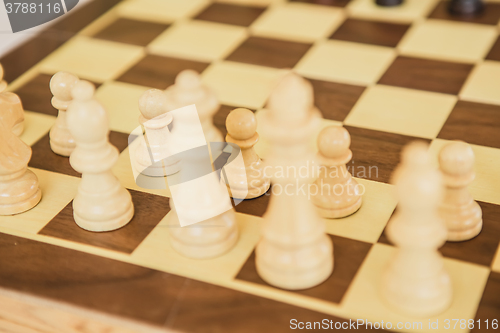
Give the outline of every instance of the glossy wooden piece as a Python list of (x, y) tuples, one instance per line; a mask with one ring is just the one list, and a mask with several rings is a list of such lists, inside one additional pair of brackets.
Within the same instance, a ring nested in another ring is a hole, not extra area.
[(27, 145), (13, 133), (13, 128), (24, 119), (22, 106), (19, 97), (13, 93), (9, 92), (4, 92), (0, 94), (0, 215), (12, 215), (24, 212), (32, 208), (38, 204), (41, 199), (41, 192), (39, 188), (38, 178), (33, 172), (27, 169), (27, 166), (31, 157), (31, 148)]
[(73, 102), (68, 109), (67, 122), (69, 130), (76, 142), (76, 148), (72, 153), (70, 159), (71, 166), (77, 171), (82, 173), (82, 179), (73, 202), (74, 218), (76, 223), (84, 229), (98, 232), (114, 230), (124, 226), (131, 220), (134, 214), (134, 209), (130, 193), (124, 188), (113, 174), (111, 168), (115, 165), (119, 154), (117, 148), (111, 145), (108, 138), (109, 131), (107, 115), (105, 110), (93, 97), (95, 89), (93, 85), (86, 81), (79, 81), (72, 90)]
[(475, 177), (474, 168), (474, 154), (471, 147), (466, 142), (456, 141), (445, 146), (441, 151), (439, 155), (440, 168), (444, 178), (445, 189), (445, 195), (440, 207), (440, 213), (445, 222), (448, 229), (448, 241), (464, 241), (475, 237), (481, 232), (483, 223), (482, 216), (482, 211), (479, 205), (472, 197), (468, 189), (468, 187)]

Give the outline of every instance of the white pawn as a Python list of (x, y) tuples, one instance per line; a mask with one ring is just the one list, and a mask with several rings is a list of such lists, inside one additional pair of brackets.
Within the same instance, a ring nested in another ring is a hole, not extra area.
[(226, 142), (234, 143), (240, 147), (245, 167), (244, 169), (236, 168), (231, 168), (229, 165), (225, 167), (226, 174), (231, 173), (228, 177), (232, 182), (227, 186), (233, 198), (244, 199), (250, 199), (258, 197), (264, 194), (270, 188), (270, 180), (265, 175), (264, 169), (262, 161), (253, 148), (260, 138), (256, 131), (257, 127), (257, 121), (254, 113), (248, 109), (240, 108), (231, 111), (226, 120), (226, 126), (228, 133), (226, 137)]
[(444, 177), (445, 189), (445, 196), (440, 208), (441, 215), (445, 222), (448, 229), (448, 241), (462, 241), (471, 239), (478, 235), (481, 231), (483, 223), (482, 218), (482, 211), (480, 206), (472, 197), (468, 190), (468, 186), (475, 179), (474, 166), (474, 152), (470, 146), (466, 142), (456, 141), (445, 146), (441, 151), (439, 155), (440, 168)]
[(76, 146), (70, 157), (70, 164), (74, 169), (82, 174), (82, 179), (73, 202), (74, 219), (77, 224), (84, 229), (98, 232), (114, 230), (124, 226), (131, 220), (134, 214), (134, 209), (130, 193), (122, 186), (111, 170), (118, 158), (119, 154), (117, 148), (110, 144), (108, 139), (109, 131), (107, 114), (103, 107), (93, 98), (95, 88), (89, 81), (79, 81), (72, 90), (73, 101), (67, 110), (67, 120), (68, 128), (75, 140)]
[(138, 172), (148, 176), (159, 177), (173, 174), (179, 171), (179, 162), (165, 159), (170, 156), (169, 147), (168, 147), (171, 134), (168, 126), (172, 123), (173, 118), (171, 114), (166, 112), (166, 96), (162, 90), (152, 89), (145, 92), (141, 97), (139, 101), (139, 107), (141, 114), (139, 117), (139, 121), (145, 132), (144, 137), (140, 138), (140, 141), (136, 151), (135, 167)]
[(343, 127), (331, 126), (323, 129), (318, 136), (318, 155), (321, 166), (319, 178), (314, 183), (317, 194), (312, 196), (312, 201), (316, 206), (321, 216), (328, 218), (341, 218), (355, 213), (360, 207), (362, 203), (361, 189), (356, 181), (348, 171), (346, 165), (352, 158), (352, 152), (349, 148), (351, 140), (348, 131)]
[[(261, 134), (269, 142), (271, 150), (265, 164), (275, 170), (272, 174), (273, 189), (268, 208), (265, 214), (261, 240), (256, 248), (256, 267), (261, 278), (270, 284), (285, 289), (295, 290), (310, 288), (323, 282), (332, 274), (334, 261), (332, 240), (325, 232), (325, 223), (321, 218), (306, 193), (309, 184), (317, 172), (310, 163), (314, 158), (314, 153), (310, 148), (310, 142), (320, 123), (320, 118), (313, 104), (313, 92), (311, 84), (298, 75), (290, 73), (284, 77), (272, 93), (266, 108), (266, 112), (261, 123)], [(303, 169), (308, 170), (308, 174), (304, 175)], [(306, 191), (300, 190), (305, 187)]]
[[(21, 117), (18, 121), (14, 126), (12, 130), (12, 134), (13, 132), (16, 136), (20, 136), (23, 133), (24, 129), (24, 109), (23, 109), (21, 100), (18, 97), (16, 102), (19, 106), (15, 108), (21, 111), (20, 112)], [(4, 70), (2, 65), (0, 63), (0, 93), (2, 93), (6, 91), (8, 85), (6, 81), (2, 78), (4, 78)]]
[(402, 155), (402, 162), (394, 172), (392, 181), (397, 190), (399, 201), (398, 209), (388, 224), (387, 229), (388, 238), (397, 246), (397, 251), (384, 275), (381, 291), (384, 298), (391, 307), (398, 312), (414, 317), (430, 317), (443, 312), (450, 306), (452, 299), (452, 288), (450, 278), (444, 267), (442, 258), (438, 250), (446, 241), (447, 231), (445, 226), (438, 213), (438, 207), (442, 197), (442, 179), (440, 173), (431, 166), (427, 153), (428, 145), (422, 142), (414, 142), (404, 148)]
[(171, 111), (188, 105), (195, 104), (197, 109), (200, 120), (207, 143), (214, 142), (223, 142), (223, 138), (221, 132), (213, 125), (213, 118), (219, 109), (220, 105), (214, 93), (208, 88), (202, 84), (200, 76), (195, 70), (184, 70), (176, 76), (175, 84), (170, 87), (166, 90), (167, 98), (167, 111)]
[(68, 129), (66, 121), (66, 112), (72, 100), (71, 91), (79, 80), (75, 75), (64, 72), (58, 72), (51, 78), (50, 85), (50, 89), (53, 95), (52, 102), (53, 107), (58, 110), (58, 115), (55, 123), (52, 127), (49, 134), (50, 140), (50, 145), (53, 152), (62, 156), (69, 156), (76, 146), (75, 142)]

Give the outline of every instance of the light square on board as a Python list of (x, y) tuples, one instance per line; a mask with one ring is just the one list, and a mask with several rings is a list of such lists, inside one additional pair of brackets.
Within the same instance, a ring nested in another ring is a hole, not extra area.
[(205, 21), (185, 21), (175, 24), (163, 33), (148, 46), (149, 52), (159, 55), (190, 59), (191, 60), (210, 62), (216, 60), (223, 59), (237, 47), (247, 36), (247, 30), (243, 27)]
[(34, 168), (28, 168), (35, 173), (39, 181), (39, 187), (42, 193), (42, 198), (38, 205), (30, 210), (23, 213), (11, 216), (0, 216), (0, 227), (13, 229), (28, 233), (35, 234), (42, 228), (68, 204), (75, 196), (80, 179), (62, 174)]
[(456, 96), (449, 95), (381, 85), (376, 85), (367, 89), (346, 119), (344, 124), (365, 128), (423, 138), (431, 139), (436, 138), (457, 100)]
[(384, 7), (376, 5), (374, 0), (352, 0), (348, 6), (349, 15), (353, 17), (385, 21), (401, 22), (410, 23), (417, 19), (425, 17), (432, 9), (438, 0), (405, 0), (403, 4), (399, 6), (389, 7)]
[[(428, 328), (428, 319), (418, 319), (406, 316), (388, 307), (380, 292), (383, 274), (397, 251), (395, 247), (382, 244), (375, 244), (366, 258), (343, 301), (343, 308), (347, 316), (354, 318), (361, 318), (375, 322), (391, 322), (394, 329), (398, 322), (422, 322), (420, 329), (416, 327), (408, 332), (419, 332)], [(453, 299), (450, 308), (434, 317), (433, 320), (439, 319), (440, 327), (443, 327), (445, 319), (455, 318), (466, 319), (474, 318), (480, 300), (488, 278), (489, 268), (449, 259), (444, 259), (444, 265), (452, 281)], [(455, 332), (470, 332), (467, 328), (460, 330), (457, 325)]]
[(68, 42), (41, 62), (40, 70), (47, 74), (53, 74), (59, 71), (66, 71), (75, 74), (81, 79), (86, 79), (100, 83), (113, 79), (120, 75), (144, 55), (144, 50), (142, 47), (94, 39), (88, 37), (78, 36)]
[(151, 88), (120, 82), (110, 81), (102, 85), (96, 92), (95, 97), (104, 107), (108, 114), (110, 131), (111, 130), (127, 133), (131, 133), (139, 124), (138, 120), (140, 113), (138, 106), (139, 100), (143, 93)]
[(31, 146), (32, 145), (49, 132), (50, 129), (53, 125), (55, 123), (56, 117), (35, 112), (25, 111), (24, 114), (24, 131), (20, 137), (22, 141)]
[(428, 58), (439, 60), (474, 63), (483, 59), (491, 48), (497, 36), (497, 31), (495, 27), (470, 23), (466, 23), (429, 19), (413, 26), (399, 44), (398, 48), (402, 54), (412, 56)]
[(500, 105), (500, 62), (494, 61), (486, 61), (476, 66), (465, 83), (460, 94), (460, 98), (471, 101)]
[(175, 0), (131, 0), (122, 2), (117, 8), (118, 14), (123, 17), (147, 21), (151, 22), (151, 21), (163, 23), (171, 23), (176, 20), (193, 16), (203, 9), (209, 4), (209, 0), (185, 0), (181, 1)]
[(314, 45), (295, 67), (296, 71), (300, 74), (310, 78), (328, 81), (333, 81), (342, 83), (362, 85), (369, 85), (377, 82), (396, 56), (395, 50), (391, 48), (379, 46), (332, 40), (328, 40)]
[(273, 88), (282, 74), (282, 70), (259, 66), (225, 61), (214, 63), (205, 70), (202, 75), (203, 82), (213, 90), (221, 103), (234, 106), (256, 109), (262, 108)]
[(271, 7), (258, 18), (250, 27), (252, 34), (263, 37), (283, 39), (300, 42), (313, 42), (320, 38), (326, 38), (332, 33), (334, 29), (340, 25), (344, 19), (342, 10), (332, 7), (327, 7), (310, 4), (298, 3), (288, 3), (288, 4)]

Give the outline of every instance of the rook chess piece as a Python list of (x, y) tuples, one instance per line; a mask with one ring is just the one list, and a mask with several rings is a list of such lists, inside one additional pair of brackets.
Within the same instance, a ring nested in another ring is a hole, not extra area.
[(475, 175), (473, 170), (474, 162), (474, 154), (470, 145), (464, 142), (456, 141), (445, 146), (441, 151), (439, 155), (440, 168), (444, 177), (445, 191), (444, 199), (441, 205), (440, 210), (441, 215), (444, 220), (448, 230), (448, 241), (462, 241), (472, 239), (479, 234), (482, 228), (482, 212), (480, 206), (472, 197), (468, 190), (468, 186), (474, 179)]
[(393, 309), (412, 317), (429, 317), (439, 314), (448, 308), (452, 299), (452, 291), (450, 278), (444, 267), (442, 258), (437, 249), (446, 242), (447, 230), (438, 212), (439, 203), (442, 197), (442, 179), (440, 173), (432, 167), (429, 161), (427, 150), (427, 144), (420, 142), (414, 142), (407, 146), (402, 153), (402, 163), (398, 166), (393, 175), (392, 182), (396, 187), (399, 200), (398, 208), (389, 223), (386, 230), (389, 240), (397, 246), (397, 251), (383, 277), (382, 294), (385, 299)]
[(51, 129), (49, 134), (50, 140), (50, 145), (53, 152), (62, 156), (69, 156), (76, 146), (75, 142), (68, 129), (66, 121), (66, 112), (72, 100), (71, 91), (79, 80), (77, 76), (64, 72), (58, 72), (51, 78), (50, 85), (50, 89), (53, 95), (52, 102), (53, 107), (58, 110), (58, 115), (55, 123)]
[[(273, 189), (269, 204), (265, 214), (261, 240), (256, 247), (256, 267), (261, 278), (271, 285), (290, 290), (306, 289), (320, 284), (332, 274), (334, 262), (332, 241), (325, 231), (325, 225), (304, 190), (299, 190), (311, 182), (314, 173), (309, 162), (314, 159), (314, 154), (309, 145), (313, 135), (320, 124), (320, 118), (313, 104), (313, 90), (311, 84), (296, 74), (288, 73), (271, 94), (261, 125), (261, 133), (270, 144), (270, 157), (264, 162), (274, 170), (271, 174)], [(304, 175), (303, 169), (308, 170), (308, 174)]]
[[(264, 194), (270, 188), (270, 180), (265, 177), (262, 161), (256, 153), (253, 147), (259, 141), (259, 136), (256, 131), (257, 127), (257, 121), (254, 113), (247, 109), (240, 108), (231, 111), (226, 120), (226, 126), (228, 133), (226, 137), (226, 142), (234, 143), (240, 147), (245, 166), (245, 169), (233, 168), (229, 165), (225, 167), (225, 172), (232, 175), (227, 178), (232, 180), (228, 188), (231, 192), (232, 198), (245, 199), (250, 199), (258, 197)], [(242, 192), (237, 192), (239, 188)]]
[(195, 104), (197, 109), (201, 124), (208, 144), (211, 142), (223, 142), (223, 138), (221, 132), (213, 125), (213, 117), (220, 107), (219, 103), (213, 92), (202, 84), (199, 74), (193, 70), (184, 70), (176, 76), (175, 84), (166, 90), (167, 98), (167, 111), (171, 111), (188, 105)]
[(359, 185), (351, 175), (347, 169), (346, 164), (352, 159), (352, 153), (349, 148), (350, 144), (350, 136), (347, 130), (343, 127), (331, 126), (323, 129), (318, 136), (319, 159), (322, 167), (321, 168), (319, 177), (314, 183), (317, 190), (316, 195), (312, 196), (312, 200), (318, 209), (320, 215), (326, 218), (341, 218), (352, 214), (358, 210), (362, 203), (362, 197)]
[(484, 9), (484, 5), (482, 0), (452, 0), (449, 5), (449, 11), (452, 15), (463, 16), (467, 17), (468, 16), (472, 16), (481, 13)]
[(32, 153), (31, 148), (27, 145), (13, 133), (13, 128), (23, 120), (23, 110), (18, 96), (9, 92), (0, 93), (0, 199), (0, 215), (12, 215), (24, 212), (36, 206), (41, 201), (41, 193), (37, 176), (27, 168)]
[(72, 90), (72, 96), (74, 100), (69, 107), (67, 113), (67, 126), (76, 143), (76, 147), (70, 157), (70, 165), (83, 175), (73, 202), (74, 221), (83, 229), (97, 232), (114, 230), (124, 226), (133, 218), (134, 210), (130, 193), (122, 186), (111, 170), (118, 158), (119, 154), (118, 149), (110, 144), (108, 138), (109, 132), (107, 115), (105, 110), (93, 97), (95, 89), (89, 81), (79, 81)]

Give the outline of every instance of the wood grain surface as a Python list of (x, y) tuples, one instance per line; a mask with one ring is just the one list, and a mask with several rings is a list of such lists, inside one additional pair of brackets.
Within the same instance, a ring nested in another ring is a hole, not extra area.
[(264, 12), (265, 8), (220, 3), (213, 3), (198, 15), (195, 18), (195, 19), (240, 26), (248, 27)]
[(409, 28), (409, 25), (383, 22), (371, 21), (349, 18), (331, 35), (330, 39), (349, 41), (361, 43), (392, 47), (396, 46)]
[(113, 22), (108, 26), (97, 33), (92, 37), (96, 38), (118, 42), (142, 46), (146, 46), (157, 37), (165, 30), (169, 27), (169, 25), (152, 22), (139, 21), (130, 19), (120, 18)]

